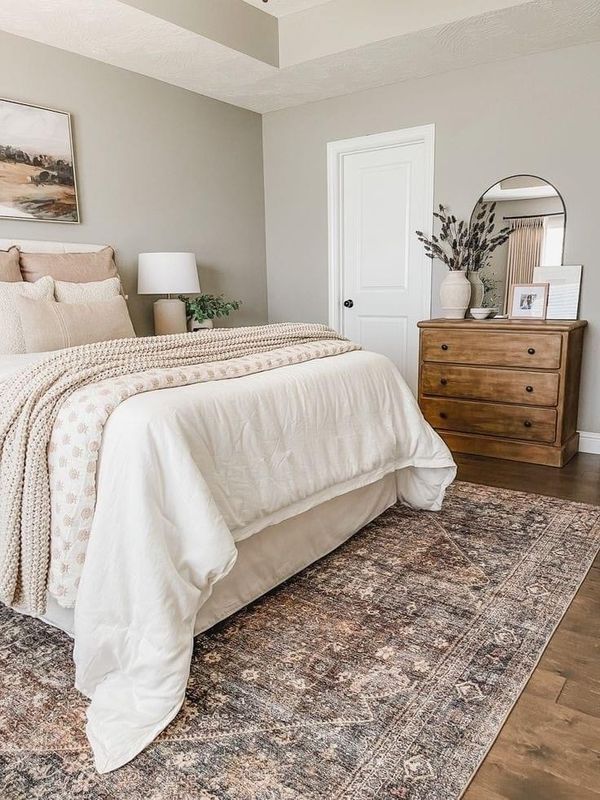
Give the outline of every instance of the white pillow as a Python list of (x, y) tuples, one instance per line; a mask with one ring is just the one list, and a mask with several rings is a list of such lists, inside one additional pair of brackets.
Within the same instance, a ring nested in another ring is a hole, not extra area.
[(121, 293), (121, 286), (119, 277), (115, 277), (104, 280), (81, 283), (77, 283), (55, 280), (55, 297), (58, 302), (71, 303), (82, 303), (99, 302), (109, 300), (117, 296)]
[(22, 296), (37, 300), (54, 300), (54, 280), (48, 275), (32, 283), (24, 282), (0, 282), (0, 353), (7, 354), (26, 353), (26, 346), (20, 316), (16, 306), (15, 297)]

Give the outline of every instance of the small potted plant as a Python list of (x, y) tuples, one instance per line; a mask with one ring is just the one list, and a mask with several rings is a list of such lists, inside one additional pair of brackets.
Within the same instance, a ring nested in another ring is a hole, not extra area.
[(488, 263), (491, 253), (508, 239), (511, 232), (510, 228), (504, 228), (494, 235), (495, 203), (480, 210), (470, 225), (463, 220), (459, 220), (440, 204), (438, 212), (434, 212), (434, 216), (441, 223), (439, 236), (433, 235), (429, 239), (422, 231), (416, 231), (417, 238), (424, 244), (426, 255), (432, 259), (436, 258), (443, 262), (450, 270), (440, 286), (440, 299), (444, 318), (463, 319), (470, 303), (472, 287), (467, 277), (467, 271), (478, 272)]
[(226, 300), (223, 295), (216, 296), (209, 294), (202, 294), (192, 298), (184, 296), (178, 296), (185, 303), (188, 322), (188, 328), (192, 332), (205, 328), (213, 328), (213, 319), (226, 316), (240, 308), (242, 301), (236, 300)]

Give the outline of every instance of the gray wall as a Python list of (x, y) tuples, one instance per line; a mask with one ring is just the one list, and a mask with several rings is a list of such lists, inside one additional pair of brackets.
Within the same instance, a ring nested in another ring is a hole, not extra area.
[(261, 116), (130, 72), (0, 32), (0, 96), (72, 112), (76, 161), (82, 224), (76, 225), (0, 219), (0, 238), (19, 238), (113, 244), (129, 298), (129, 304), (137, 333), (152, 332), (152, 297), (136, 297), (136, 262), (139, 251), (188, 250), (197, 253), (203, 290), (224, 293), (245, 303), (231, 319), (232, 324), (264, 323), (267, 314), (266, 298)]
[[(581, 430), (600, 432), (600, 265), (598, 261), (598, 188), (600, 184), (600, 95), (596, 78), (600, 73), (600, 44), (596, 43), (497, 63), (389, 86), (271, 113), (263, 117), (263, 148), (265, 164), (267, 256), (270, 320), (327, 320), (327, 202), (326, 145), (328, 141), (435, 122), (436, 128), (435, 201), (449, 204), (455, 214), (468, 218), (480, 194), (496, 181), (510, 175), (525, 173), (547, 178), (563, 195), (567, 209), (565, 263), (584, 265), (581, 316), (590, 320), (585, 350), (580, 419)], [(438, 285), (444, 274), (440, 264), (434, 265), (433, 312), (437, 312)]]

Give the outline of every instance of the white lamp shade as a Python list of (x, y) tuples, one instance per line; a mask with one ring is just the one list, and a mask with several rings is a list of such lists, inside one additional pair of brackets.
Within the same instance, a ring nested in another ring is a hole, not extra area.
[(182, 252), (166, 253), (140, 253), (138, 259), (138, 294), (192, 294), (201, 293), (195, 254)]

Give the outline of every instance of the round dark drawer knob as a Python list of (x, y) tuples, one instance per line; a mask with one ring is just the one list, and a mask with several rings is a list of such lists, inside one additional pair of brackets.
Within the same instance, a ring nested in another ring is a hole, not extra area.
[(527, 392), (530, 393), (532, 393), (534, 390), (533, 386), (529, 385), (525, 387)]
[(447, 344), (443, 344), (442, 343), (441, 348), (443, 351), (447, 351), (448, 350), (448, 346)]
[(526, 420), (524, 421), (524, 425), (527, 429), (528, 428), (532, 427), (532, 424), (530, 420)]
[(442, 419), (446, 420), (448, 416), (446, 412), (442, 411), (439, 415), (441, 419)]
[(440, 380), (440, 384), (444, 386), (446, 386), (448, 382), (448, 380), (444, 377), (443, 376)]
[(535, 352), (535, 348), (530, 347), (527, 352), (531, 355), (534, 355), (536, 351)]

